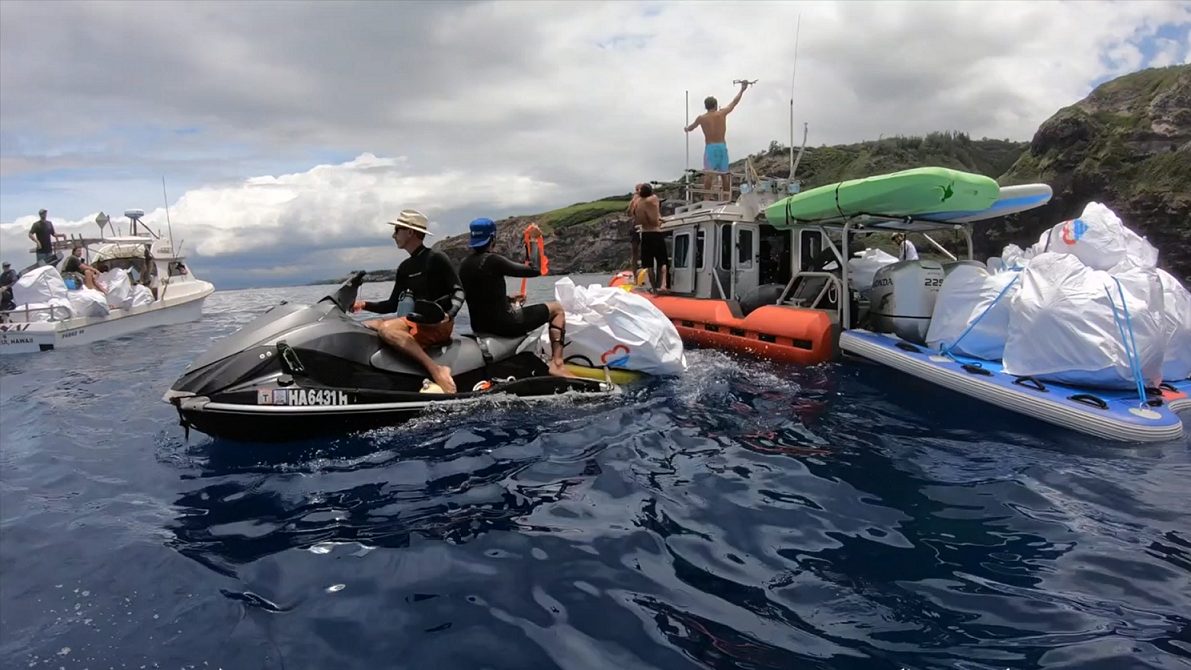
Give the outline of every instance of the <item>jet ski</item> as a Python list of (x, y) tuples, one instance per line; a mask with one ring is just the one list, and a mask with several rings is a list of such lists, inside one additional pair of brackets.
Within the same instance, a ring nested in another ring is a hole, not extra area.
[(162, 399), (175, 406), (188, 436), (190, 428), (214, 437), (257, 442), (272, 442), (357, 431), (399, 423), (433, 407), (455, 407), (479, 403), (498, 395), (530, 401), (556, 398), (560, 395), (607, 396), (622, 392), (610, 379), (562, 378), (549, 375), (546, 361), (537, 353), (540, 330), (515, 338), (473, 334), (456, 335), (449, 345), (426, 350), (433, 361), (450, 367), (459, 392), (447, 395), (431, 383), (422, 365), (383, 344), (376, 333), (348, 315), (366, 273), (357, 271), (335, 292), (308, 306), (281, 302), (194, 360)]

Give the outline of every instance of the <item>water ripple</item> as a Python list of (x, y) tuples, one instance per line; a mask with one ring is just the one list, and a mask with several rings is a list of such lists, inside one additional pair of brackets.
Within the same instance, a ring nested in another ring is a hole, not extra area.
[[(325, 289), (301, 287), (213, 294), (201, 322), (96, 344), (94, 349), (0, 359), (0, 656), (8, 667), (82, 667), (891, 668), (1174, 668), (1191, 666), (1191, 464), (1186, 443), (1128, 448), (1068, 434), (868, 368), (835, 363), (803, 369), (743, 360), (719, 351), (691, 351), (688, 376), (645, 384), (615, 401), (534, 407), (502, 402), (473, 411), (434, 412), (402, 426), (332, 439), (264, 447), (183, 435), (160, 393), (201, 350), (279, 300), (310, 301)], [(364, 296), (381, 298), (387, 287), (370, 283)], [(549, 282), (537, 281), (530, 299), (549, 292)]]

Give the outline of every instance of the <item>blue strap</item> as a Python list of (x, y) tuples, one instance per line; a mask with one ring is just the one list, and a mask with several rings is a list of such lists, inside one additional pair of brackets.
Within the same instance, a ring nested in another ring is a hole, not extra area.
[[(1005, 286), (988, 306), (968, 326), (955, 341), (941, 349), (941, 353), (955, 361), (952, 351), (964, 337), (968, 335), (982, 319), (997, 303), (1003, 297), (1019, 278), (1021, 274), (1016, 274), (1009, 283)], [(1014, 272), (1021, 272), (1015, 269)]]
[(1121, 336), (1122, 344), (1128, 358), (1131, 370), (1139, 395), (1139, 404), (1144, 406), (1146, 402), (1144, 383), (1140, 367), (1140, 360), (1127, 306), (1120, 281), (1115, 276), (1114, 278), (1122, 304), (1122, 311), (1124, 315), (1124, 324), (1122, 324), (1110, 288), (1104, 287), (1113, 311), (1114, 320)]

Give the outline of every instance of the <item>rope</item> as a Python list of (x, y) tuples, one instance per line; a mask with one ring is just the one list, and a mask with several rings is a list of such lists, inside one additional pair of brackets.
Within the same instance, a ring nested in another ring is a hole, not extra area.
[(1141, 373), (1139, 356), (1137, 352), (1136, 344), (1129, 314), (1119, 279), (1114, 277), (1122, 303), (1122, 308), (1125, 318), (1125, 322), (1123, 326), (1109, 287), (1105, 287), (1105, 289), (1122, 342), (1139, 395), (1139, 406), (1145, 406), (1146, 398), (1143, 378)]
[(941, 349), (942, 355), (946, 356), (957, 362), (952, 352), (955, 347), (969, 334), (984, 317), (999, 301), (1009, 290), (1019, 278), (1021, 274), (1017, 274), (1011, 280), (998, 294), (994, 299), (968, 326), (955, 341)]
[[(539, 272), (542, 277), (548, 274), (548, 259), (545, 253), (544, 246), (544, 236), (536, 224), (530, 223), (525, 229), (523, 233), (523, 239), (526, 261), (527, 266), (530, 262), (530, 258), (532, 253), (532, 245), (530, 235), (531, 230), (538, 232), (537, 239), (539, 266)], [(520, 290), (520, 297), (525, 298), (527, 290), (527, 278), (522, 278)]]

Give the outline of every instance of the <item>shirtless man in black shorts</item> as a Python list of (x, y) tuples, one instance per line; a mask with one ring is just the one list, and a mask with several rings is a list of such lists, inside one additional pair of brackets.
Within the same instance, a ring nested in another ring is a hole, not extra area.
[(549, 322), (549, 336), (552, 356), (548, 366), (551, 375), (562, 377), (574, 377), (566, 368), (563, 357), (565, 330), (565, 314), (560, 304), (554, 301), (521, 307), (524, 297), (510, 298), (506, 293), (506, 277), (531, 277), (540, 275), (539, 269), (531, 264), (518, 264), (490, 250), (496, 231), (496, 224), (488, 218), (480, 218), (469, 223), (470, 235), (469, 246), (474, 252), (460, 264), (459, 275), (465, 294), (473, 332), (508, 337), (524, 335)]
[(648, 271), (652, 287), (656, 291), (669, 289), (669, 261), (665, 241), (665, 233), (661, 232), (660, 202), (649, 183), (642, 183), (639, 189), (640, 196), (632, 210), (634, 223), (641, 230), (641, 263)]

